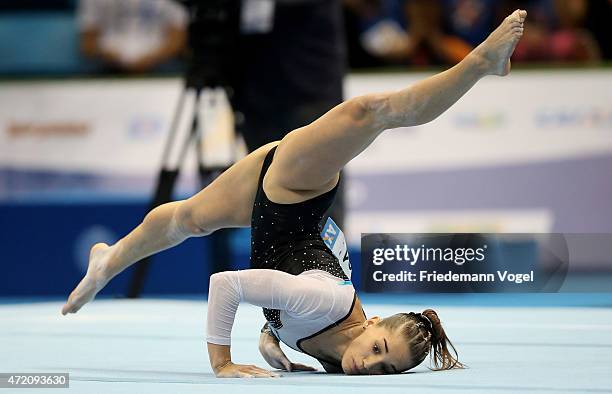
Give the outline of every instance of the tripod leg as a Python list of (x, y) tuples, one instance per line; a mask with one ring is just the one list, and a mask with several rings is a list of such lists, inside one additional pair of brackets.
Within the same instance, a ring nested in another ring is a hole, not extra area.
[[(180, 164), (173, 169), (168, 168), (169, 157), (174, 142), (184, 105), (187, 88), (185, 88), (181, 94), (173, 118), (169, 134), (163, 152), (161, 169), (157, 179), (157, 182), (153, 198), (150, 204), (148, 211), (150, 211), (156, 207), (165, 203), (171, 201), (174, 188), (179, 174)], [(126, 298), (138, 298), (143, 290), (146, 277), (148, 273), (151, 258), (147, 257), (139, 262), (135, 267), (134, 271), (127, 290)], [(191, 134), (186, 138), (191, 139)]]
[(174, 142), (181, 117), (183, 110), (188, 88), (184, 87), (182, 91), (173, 116), (172, 122), (170, 128), (170, 132), (164, 148), (161, 165), (162, 169), (168, 167), (169, 158)]
[[(231, 253), (230, 246), (230, 235), (233, 229), (220, 229), (209, 236), (210, 244), (210, 263), (211, 274), (231, 269), (230, 268), (230, 257)], [(204, 150), (202, 132), (204, 125), (205, 119), (199, 119), (199, 123), (200, 127), (196, 136), (196, 143), (195, 145), (200, 185), (203, 188), (211, 182), (218, 174), (217, 169), (205, 166), (203, 154)], [(213, 100), (210, 104), (212, 107), (216, 106), (217, 100), (213, 95)]]

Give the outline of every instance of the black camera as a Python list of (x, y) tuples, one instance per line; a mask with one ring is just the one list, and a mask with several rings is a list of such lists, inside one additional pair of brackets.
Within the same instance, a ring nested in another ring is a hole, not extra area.
[(188, 49), (186, 75), (186, 86), (195, 88), (212, 87), (232, 87), (234, 79), (237, 55), (236, 51), (240, 28), (240, 0), (180, 0), (187, 8), (189, 17), (188, 34)]

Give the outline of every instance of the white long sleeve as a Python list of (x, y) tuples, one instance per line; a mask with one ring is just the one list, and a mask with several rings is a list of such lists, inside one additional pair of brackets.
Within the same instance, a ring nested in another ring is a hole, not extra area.
[(311, 320), (325, 318), (333, 308), (335, 296), (334, 285), (339, 279), (330, 279), (329, 274), (317, 275), (292, 275), (281, 271), (265, 269), (252, 269), (237, 271), (229, 271), (213, 274), (210, 279), (207, 320), (207, 342), (222, 345), (231, 345), (231, 331), (239, 302), (243, 301), (257, 306), (284, 311), (294, 318)]

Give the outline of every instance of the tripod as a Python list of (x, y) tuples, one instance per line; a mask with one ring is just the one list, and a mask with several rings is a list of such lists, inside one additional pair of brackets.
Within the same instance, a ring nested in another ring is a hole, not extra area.
[[(158, 175), (156, 186), (148, 211), (158, 206), (171, 201), (173, 192), (182, 166), (188, 153), (189, 148), (194, 146), (196, 153), (199, 183), (202, 188), (228, 168), (227, 166), (208, 166), (204, 164), (202, 128), (203, 121), (200, 117), (199, 111), (203, 90), (214, 88), (216, 86), (207, 86), (196, 78), (186, 78), (184, 85), (175, 110), (163, 152), (161, 169)], [(187, 96), (192, 89), (195, 94), (194, 106), (191, 116), (190, 129), (181, 146), (177, 164), (173, 166), (170, 165), (170, 156), (176, 143), (176, 137)], [(227, 233), (222, 231), (211, 234), (213, 270), (215, 272), (228, 265), (224, 263), (229, 255), (229, 245)], [(151, 257), (147, 257), (137, 264), (127, 290), (127, 298), (137, 298), (141, 294), (149, 270)], [(228, 95), (227, 89), (224, 89)]]

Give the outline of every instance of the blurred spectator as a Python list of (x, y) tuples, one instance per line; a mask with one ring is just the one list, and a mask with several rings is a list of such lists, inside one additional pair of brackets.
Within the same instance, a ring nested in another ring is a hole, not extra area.
[[(346, 67), (346, 56), (340, 0), (242, 0), (240, 34), (234, 51), (236, 68), (231, 103), (236, 114), (236, 131), (242, 135), (250, 152), (269, 142), (280, 140), (289, 132), (312, 122), (343, 100), (343, 79)], [(228, 230), (216, 231), (211, 258), (214, 272), (230, 269), (229, 254), (225, 254)], [(328, 213), (339, 226), (344, 226), (344, 180), (339, 185), (335, 201)]]
[(187, 14), (181, 5), (170, 0), (79, 0), (78, 17), (81, 33), (81, 50), (84, 55), (102, 60), (106, 69), (112, 71), (144, 72), (150, 71), (176, 57), (185, 46)]
[(458, 62), (462, 59), (470, 52), (473, 47), (469, 43), (445, 29), (444, 26), (445, 5), (443, 1), (416, 0), (411, 0), (406, 2), (405, 7), (405, 13), (408, 26), (408, 33), (411, 38), (410, 46), (411, 52), (409, 52), (412, 64), (420, 65), (437, 64), (453, 64)]
[(576, 62), (590, 63), (599, 61), (603, 56), (610, 58), (612, 32), (610, 27), (612, 0), (507, 0), (503, 1), (489, 0), (344, 0), (350, 64), (354, 67), (397, 64), (427, 65), (456, 63), (487, 37), (500, 21), (517, 8), (527, 9), (529, 13), (524, 36), (514, 54), (513, 60), (526, 62), (533, 61)]
[(444, 0), (445, 9), (444, 14), (446, 18), (445, 24), (449, 33), (455, 35), (469, 44), (474, 47), (484, 41), (496, 26), (496, 18), (499, 6), (499, 0)]
[[(273, 1), (252, 0), (243, 2), (241, 33), (236, 51), (239, 77), (235, 87), (232, 103), (236, 111), (242, 114), (242, 121), (237, 123), (237, 131), (243, 135), (250, 152), (269, 142), (282, 139), (286, 133), (314, 121), (343, 100), (343, 79), (346, 68), (346, 55), (342, 16), (341, 0), (295, 0)], [(331, 213), (334, 221), (342, 227), (344, 213), (343, 200), (344, 180), (340, 185)]]
[[(443, 0), (345, 0), (345, 12), (349, 21), (347, 35), (359, 30), (359, 46), (349, 35), (349, 47), (351, 59), (358, 63), (370, 56), (382, 63), (424, 65), (457, 63), (490, 31), (490, 25), (494, 15), (492, 2), (485, 0), (477, 1)], [(376, 62), (369, 58), (371, 65)]]
[(362, 34), (364, 31), (364, 25), (365, 21), (374, 20), (381, 12), (381, 0), (343, 0), (343, 16), (345, 27), (345, 31), (348, 59), (351, 68), (363, 68), (381, 66), (385, 64), (384, 60), (364, 48), (361, 39)]
[[(591, 32), (587, 30), (585, 26), (589, 3), (585, 0), (531, 0), (527, 1), (507, 0), (505, 4), (505, 9), (502, 15), (507, 13), (516, 8), (525, 8), (529, 14), (525, 27), (525, 35), (518, 45), (512, 60), (525, 62), (532, 61), (579, 62), (598, 62), (601, 58), (601, 51), (597, 42)], [(597, 2), (603, 0), (595, 0), (591, 2)]]

